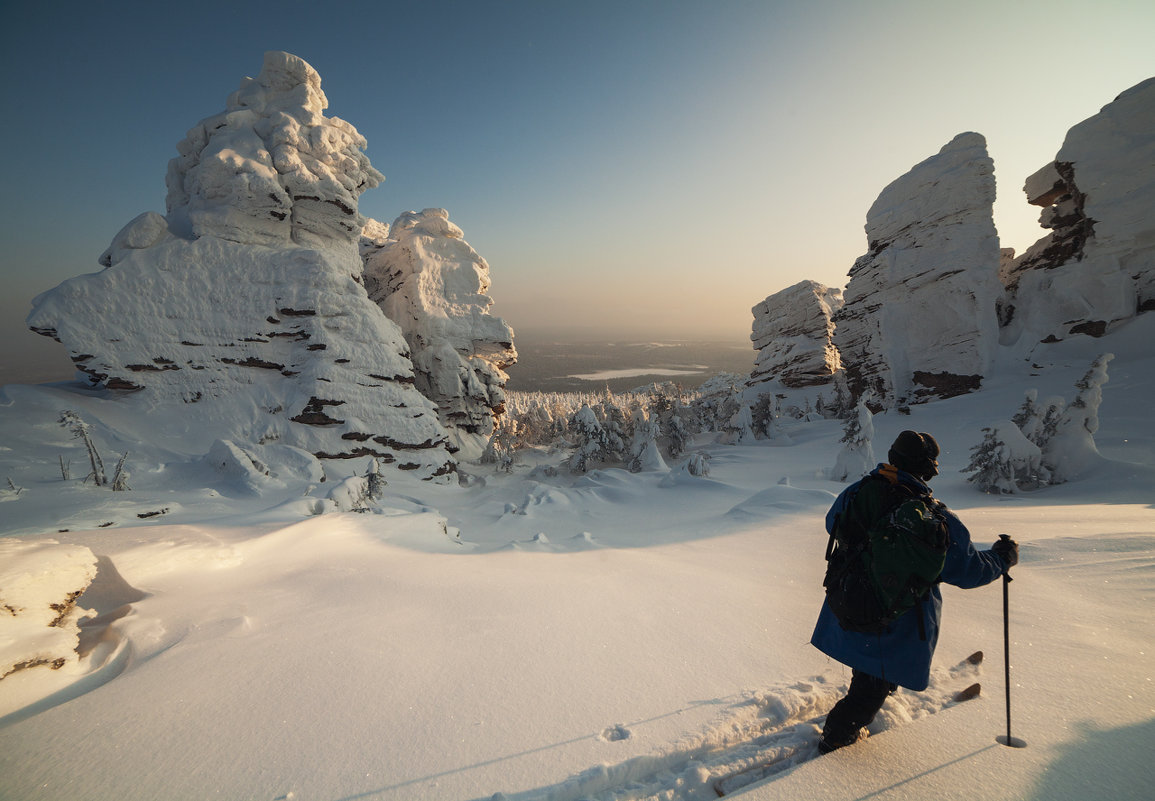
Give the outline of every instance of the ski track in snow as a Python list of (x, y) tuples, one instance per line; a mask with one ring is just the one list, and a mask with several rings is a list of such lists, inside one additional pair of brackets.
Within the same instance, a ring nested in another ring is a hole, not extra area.
[[(817, 745), (827, 711), (846, 693), (847, 685), (821, 676), (808, 680), (747, 693), (701, 733), (649, 755), (638, 756), (617, 764), (594, 766), (555, 785), (509, 794), (499, 792), (475, 801), (701, 801), (718, 798), (714, 783), (750, 769), (751, 777), (733, 780), (726, 794), (781, 775), (819, 755)], [(886, 703), (867, 731), (873, 736), (955, 706), (954, 694), (979, 678), (983, 666), (963, 661), (951, 667), (934, 669), (928, 689), (919, 694), (900, 688)], [(630, 737), (629, 724), (615, 724), (597, 736), (609, 742)], [(751, 770), (769, 762), (774, 762), (764, 774)]]

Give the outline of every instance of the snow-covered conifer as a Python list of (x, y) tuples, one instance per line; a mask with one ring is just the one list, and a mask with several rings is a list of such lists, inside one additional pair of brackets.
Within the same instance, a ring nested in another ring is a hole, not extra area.
[(517, 419), (517, 433), (518, 439), (526, 444), (547, 444), (554, 436), (553, 418), (547, 406), (543, 400), (534, 397), (528, 407)]
[(127, 450), (119, 459), (114, 472), (114, 476), (111, 487), (112, 491), (127, 491), (131, 489), (128, 484), (129, 472), (124, 468), (129, 454)]
[(690, 474), (697, 477), (708, 477), (710, 473), (709, 466), (709, 455), (702, 452), (698, 452), (691, 455), (685, 467)]
[(570, 460), (570, 468), (576, 472), (586, 472), (594, 461), (601, 460), (606, 452), (606, 437), (601, 425), (589, 404), (583, 404), (570, 421), (569, 432), (576, 448)]
[(772, 424), (775, 413), (775, 400), (773, 394), (768, 392), (764, 392), (759, 394), (750, 410), (753, 431), (756, 438), (760, 439), (768, 436), (768, 426)]
[(833, 399), (824, 406), (823, 412), (824, 416), (842, 419), (854, 416), (855, 405), (847, 384), (846, 374), (842, 369), (833, 375)]
[(753, 424), (750, 407), (742, 400), (741, 396), (737, 391), (733, 391), (724, 401), (722, 408), (719, 443), (733, 445), (754, 440)]
[(1028, 389), (1025, 395), (1024, 402), (1011, 420), (1027, 439), (1037, 444), (1042, 430), (1045, 408), (1037, 402), (1037, 389)]
[(606, 461), (624, 461), (626, 457), (626, 444), (631, 437), (630, 425), (625, 413), (607, 388), (604, 394), (594, 410), (601, 426), (604, 437), (603, 452), (601, 458)]
[(667, 441), (666, 452), (671, 458), (678, 458), (686, 451), (692, 441), (692, 437), (683, 418), (679, 415), (673, 415), (663, 429)]
[(482, 464), (496, 464), (500, 470), (511, 473), (515, 458), (516, 442), (519, 429), (518, 421), (507, 417), (501, 420), (494, 429), (480, 458)]
[(1055, 422), (1053, 435), (1048, 438), (1043, 447), (1043, 460), (1053, 474), (1053, 480), (1057, 483), (1074, 479), (1102, 460), (1093, 438), (1099, 427), (1098, 411), (1102, 398), (1102, 385), (1108, 382), (1107, 363), (1115, 357), (1109, 353), (1099, 357), (1080, 381), (1075, 386), (1080, 391)]
[(648, 398), (648, 417), (657, 422), (666, 443), (665, 452), (671, 459), (679, 458), (689, 448), (693, 432), (690, 421), (694, 411), (683, 402), (681, 389), (670, 382), (654, 386)]
[(844, 482), (857, 479), (872, 469), (875, 463), (872, 441), (874, 433), (873, 424), (873, 416), (866, 404), (865, 395), (859, 401), (855, 414), (847, 419), (841, 441), (843, 446), (837, 458), (835, 466), (829, 472), (829, 479)]
[(376, 501), (381, 499), (384, 493), (384, 489), (387, 483), (384, 477), (380, 472), (380, 466), (377, 459), (374, 457), (370, 459), (366, 476), (367, 482), (367, 492), (369, 499)]
[(1024, 489), (1033, 489), (1048, 483), (1049, 471), (1042, 465), (1042, 453), (1038, 446), (1025, 437), (1016, 424), (1007, 420), (982, 429), (984, 433), (984, 440), (971, 449), (971, 460), (962, 472), (971, 474), (967, 479), (983, 491), (990, 493), (1012, 494)]
[(668, 470), (668, 468), (659, 451), (657, 444), (660, 428), (657, 420), (647, 415), (640, 403), (632, 412), (633, 434), (630, 445), (627, 467), (632, 472)]

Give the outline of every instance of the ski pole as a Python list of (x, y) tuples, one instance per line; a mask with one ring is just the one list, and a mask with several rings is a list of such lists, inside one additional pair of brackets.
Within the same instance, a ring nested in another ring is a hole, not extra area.
[[(1011, 700), (1009, 619), (1009, 584), (1012, 580), (1008, 572), (1003, 573), (1003, 609), (1005, 681), (1007, 734), (996, 739), (999, 743), (1010, 747), (1021, 748), (1026, 747), (1026, 742), (1019, 738), (1014, 738), (1011, 733)], [(1002, 534), (999, 539), (1009, 539), (1008, 535)]]

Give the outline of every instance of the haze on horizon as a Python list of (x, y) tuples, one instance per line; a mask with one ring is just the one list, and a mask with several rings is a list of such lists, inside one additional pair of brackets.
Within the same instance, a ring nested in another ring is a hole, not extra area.
[(243, 76), (257, 74), (265, 50), (287, 50), (319, 71), (332, 115), (350, 121), (368, 140), (367, 154), (387, 180), (361, 197), (361, 213), (388, 223), (407, 209), (442, 206), (492, 268), (494, 311), (527, 337), (748, 339), (753, 304), (804, 278), (844, 287), (849, 267), (867, 248), (863, 228), (867, 210), (884, 187), (964, 130), (985, 135), (999, 185), (994, 217), (1004, 246), (1022, 251), (1044, 233), (1020, 189), (1025, 178), (1054, 157), (1068, 129), (1150, 75), (1155, 9), (1147, 2), (1050, 2), (943, 4), (898, 0), (858, 4), (827, 2), (669, 1), (349, 3), (338, 13), (311, 14), (311, 3), (283, 3), (275, 15), (260, 3), (201, 3), (197, 15), (136, 0), (101, 6), (76, 2), (14, 6), (0, 35), (0, 61), (10, 78), (4, 94), (16, 118), (0, 134), (10, 158), (1, 206), (0, 384), (60, 379), (71, 374), (65, 349), (23, 327), (33, 297), (68, 278), (99, 269), (96, 259), (121, 227), (144, 210), (164, 211), (164, 172), (187, 128), (222, 109)]

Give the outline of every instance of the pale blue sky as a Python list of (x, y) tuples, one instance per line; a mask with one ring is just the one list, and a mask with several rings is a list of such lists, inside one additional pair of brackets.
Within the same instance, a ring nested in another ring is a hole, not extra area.
[(1155, 72), (1155, 5), (1147, 1), (938, 3), (932, 0), (759, 2), (742, 1), (426, 2), (56, 2), (7, 3), (0, 38), (6, 117), (0, 137), (7, 160), (0, 202), (0, 383), (20, 378), (12, 369), (22, 359), (67, 366), (62, 347), (22, 330), (32, 297), (71, 276), (99, 269), (96, 260), (118, 229), (143, 210), (164, 211), (165, 168), (188, 127), (221, 109), (244, 76), (258, 73), (264, 50), (292, 51), (319, 70), (332, 115), (348, 120), (369, 140), (368, 154), (387, 182), (362, 196), (361, 212), (386, 222), (408, 209), (443, 206), (491, 266), (496, 311), (526, 335), (554, 327), (582, 332), (606, 325), (633, 335), (745, 338), (749, 333), (751, 305), (805, 277), (842, 287), (854, 259), (865, 251), (864, 214), (884, 186), (964, 130), (984, 133), (997, 167), (996, 223), (1004, 244), (1022, 250), (1042, 234), (1020, 191), (1025, 177), (1054, 157), (1068, 128)]

